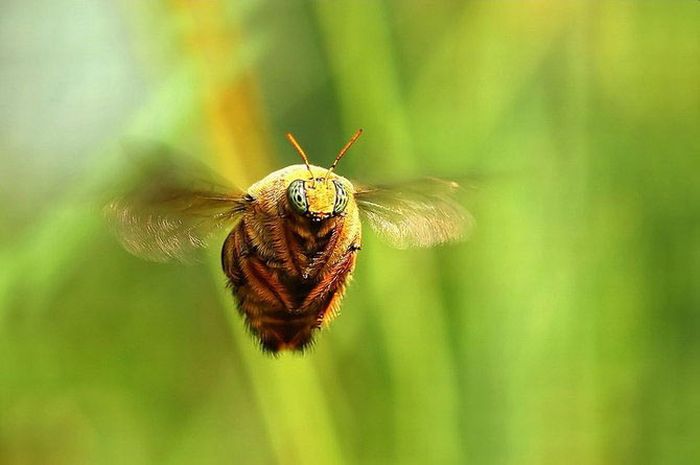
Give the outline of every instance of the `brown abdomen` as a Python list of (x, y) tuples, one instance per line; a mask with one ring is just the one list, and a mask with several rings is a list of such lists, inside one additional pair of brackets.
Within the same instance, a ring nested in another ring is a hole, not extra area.
[[(274, 236), (273, 240), (265, 241), (260, 240), (260, 225), (256, 224), (257, 229), (243, 219), (227, 237), (222, 250), (222, 265), (239, 308), (249, 330), (259, 339), (264, 350), (274, 352), (285, 350), (302, 350), (310, 344), (316, 331), (334, 316), (345, 289), (345, 285), (354, 268), (357, 246), (346, 247), (338, 241), (342, 228), (342, 221), (335, 225), (317, 226), (310, 229), (298, 229), (305, 224), (291, 225), (281, 221), (268, 231), (263, 230), (263, 234)], [(345, 247), (346, 252), (338, 247)]]

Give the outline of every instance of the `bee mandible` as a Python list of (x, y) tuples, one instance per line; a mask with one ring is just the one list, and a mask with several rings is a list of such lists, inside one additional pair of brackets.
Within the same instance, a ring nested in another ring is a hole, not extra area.
[(363, 131), (359, 129), (339, 152), (329, 169), (311, 165), (304, 151), (290, 132), (286, 137), (305, 162), (275, 171), (243, 191), (227, 188), (198, 188), (177, 173), (160, 172), (146, 184), (108, 203), (105, 212), (109, 222), (123, 246), (134, 255), (154, 261), (187, 261), (195, 251), (207, 247), (215, 232), (224, 228), (230, 230), (221, 250), (221, 265), (246, 326), (259, 341), (263, 350), (275, 353), (286, 350), (299, 352), (309, 346), (318, 330), (327, 325), (338, 314), (340, 303), (353, 272), (362, 243), (362, 221), (367, 222), (377, 234), (394, 247), (426, 247), (461, 239), (473, 220), (455, 197), (459, 187), (455, 182), (432, 178), (381, 186), (366, 186), (354, 183), (334, 172), (337, 165)]

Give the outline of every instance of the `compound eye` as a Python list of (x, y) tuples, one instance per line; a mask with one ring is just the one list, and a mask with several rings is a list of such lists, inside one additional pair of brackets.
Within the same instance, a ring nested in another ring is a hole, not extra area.
[(287, 190), (287, 195), (289, 202), (294, 209), (299, 213), (306, 213), (308, 209), (308, 205), (306, 197), (306, 193), (303, 180), (294, 180), (289, 186)]
[(348, 203), (348, 195), (344, 187), (341, 183), (337, 181), (333, 181), (335, 188), (336, 194), (335, 199), (334, 210), (334, 214), (342, 213), (345, 209)]

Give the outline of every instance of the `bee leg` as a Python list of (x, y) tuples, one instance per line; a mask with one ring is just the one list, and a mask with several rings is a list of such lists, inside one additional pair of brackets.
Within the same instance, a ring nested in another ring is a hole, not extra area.
[(224, 272), (229, 279), (229, 284), (235, 288), (239, 287), (245, 283), (245, 280), (240, 265), (240, 261), (251, 254), (249, 247), (240, 227), (237, 227), (229, 234), (224, 242), (222, 249), (221, 256), (222, 267)]
[(245, 278), (247, 285), (258, 300), (266, 303), (273, 308), (278, 308), (281, 310), (294, 311), (294, 305), (287, 289), (280, 280), (277, 273), (274, 269), (269, 267), (257, 256), (251, 255), (241, 259), (240, 263), (241, 269)]
[(333, 291), (329, 291), (332, 296), (328, 302), (318, 314), (317, 319), (317, 327), (327, 325), (338, 315), (340, 308), (340, 304), (345, 292), (345, 289), (352, 276), (352, 272), (354, 268), (356, 257), (354, 253), (356, 251), (349, 251), (348, 256), (348, 261), (339, 272), (339, 276), (343, 277), (330, 285)]
[[(353, 247), (349, 247), (342, 257), (332, 265), (327, 265), (319, 275), (319, 281), (309, 293), (302, 304), (302, 308), (308, 308), (316, 303), (321, 302), (328, 296), (335, 293), (340, 293), (341, 295), (344, 290), (344, 285), (350, 277), (355, 266), (357, 249)], [(327, 309), (327, 307), (323, 309), (324, 314)]]
[(222, 251), (222, 266), (237, 297), (241, 304), (251, 300), (276, 308), (278, 307), (288, 309), (292, 308), (292, 304), (285, 288), (280, 281), (274, 268), (270, 267), (252, 251), (243, 229), (239, 227), (234, 230), (225, 241)]
[(341, 228), (336, 228), (332, 230), (331, 235), (322, 251), (320, 252), (313, 258), (305, 269), (302, 276), (305, 279), (321, 275), (329, 262), (333, 257), (334, 251), (341, 236)]

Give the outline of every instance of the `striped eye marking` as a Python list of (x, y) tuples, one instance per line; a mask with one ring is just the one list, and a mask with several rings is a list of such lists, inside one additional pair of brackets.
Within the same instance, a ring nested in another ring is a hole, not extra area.
[(345, 189), (341, 183), (337, 181), (333, 181), (335, 188), (336, 192), (334, 208), (333, 213), (338, 214), (342, 213), (345, 209), (348, 203), (348, 195)]
[(308, 204), (303, 180), (294, 180), (289, 186), (287, 190), (287, 195), (289, 202), (296, 211), (300, 213), (306, 213), (308, 210)]

